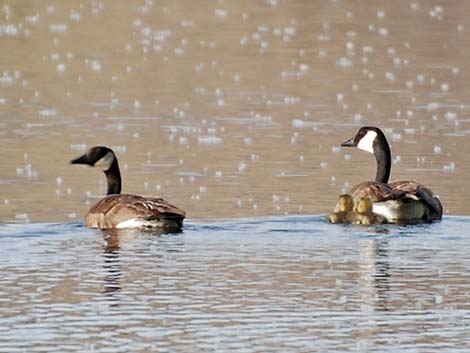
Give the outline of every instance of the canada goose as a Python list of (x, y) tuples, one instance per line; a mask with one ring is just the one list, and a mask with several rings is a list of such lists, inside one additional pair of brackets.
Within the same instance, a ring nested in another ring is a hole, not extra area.
[(94, 167), (100, 168), (106, 175), (108, 188), (106, 196), (91, 207), (85, 218), (85, 226), (92, 228), (108, 229), (117, 228), (154, 227), (178, 229), (182, 227), (185, 212), (161, 198), (153, 198), (134, 195), (120, 194), (121, 190), (121, 179), (118, 161), (114, 153), (110, 148), (103, 146), (96, 146), (89, 149), (85, 154), (70, 161), (71, 164), (85, 164)]
[(365, 126), (360, 128), (354, 137), (342, 143), (342, 147), (356, 147), (367, 152), (374, 154), (377, 162), (377, 169), (375, 181), (361, 183), (352, 188), (351, 194), (356, 204), (361, 197), (370, 197), (373, 203), (373, 212), (384, 216), (389, 223), (405, 223), (430, 222), (442, 219), (442, 205), (439, 199), (433, 193), (430, 189), (414, 181), (396, 181), (388, 184), (390, 175), (391, 165), (391, 154), (389, 145), (383, 132), (378, 127)]
[(328, 216), (327, 220), (331, 223), (351, 223), (353, 219), (354, 208), (353, 199), (351, 195), (347, 194), (343, 194), (339, 196), (338, 202), (336, 206), (334, 211)]
[(375, 224), (382, 224), (387, 222), (384, 216), (374, 213), (373, 212), (373, 203), (370, 197), (360, 197), (355, 209), (355, 217), (353, 221), (354, 224), (368, 225)]

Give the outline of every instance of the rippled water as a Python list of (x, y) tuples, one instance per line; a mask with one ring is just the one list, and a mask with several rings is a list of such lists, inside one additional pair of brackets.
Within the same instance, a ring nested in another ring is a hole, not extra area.
[(283, 352), (368, 351), (454, 352), (470, 350), (469, 326), (470, 322), (470, 258), (469, 218), (463, 217), (446, 217), (442, 223), (407, 227), (385, 226), (367, 228), (329, 225), (321, 215), (206, 222), (189, 222), (181, 234), (155, 234), (132, 232), (109, 234), (84, 228), (79, 224), (57, 224), (3, 225), (0, 229), (0, 352), (139, 352), (158, 351)]
[[(209, 351), (252, 352), (399, 351), (440, 352), (469, 351), (469, 229), (470, 121), (470, 36), (470, 1), (401, 1), (229, 0), (49, 1), (6, 1), (0, 7), (0, 351), (8, 352), (92, 352)], [(338, 147), (364, 124), (383, 127), (393, 151), (392, 179), (414, 179), (430, 187), (443, 200), (445, 217), (443, 223), (409, 227), (358, 228), (327, 225), (319, 215), (331, 211), (339, 193), (376, 174), (373, 156)], [(159, 235), (135, 232), (108, 234), (83, 228), (80, 222), (89, 207), (107, 190), (100, 171), (69, 165), (69, 160), (100, 143), (115, 149), (122, 168), (123, 192), (165, 197), (186, 211), (189, 219), (183, 233)]]

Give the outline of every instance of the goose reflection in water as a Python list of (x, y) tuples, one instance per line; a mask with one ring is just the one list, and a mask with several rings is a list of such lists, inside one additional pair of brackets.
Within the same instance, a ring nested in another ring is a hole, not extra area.
[(172, 229), (151, 228), (147, 229), (110, 229), (102, 230), (104, 242), (103, 249), (103, 256), (104, 262), (103, 267), (106, 274), (103, 280), (103, 288), (102, 293), (111, 306), (118, 306), (119, 304), (117, 294), (121, 291), (122, 287), (121, 281), (123, 276), (120, 256), (122, 251), (121, 246), (122, 241), (129, 242), (129, 240), (137, 236), (141, 236), (150, 237), (154, 236), (159, 237), (162, 235), (177, 234), (183, 231), (180, 229)]
[(388, 253), (388, 243), (387, 239), (381, 238), (365, 238), (360, 240), (359, 245), (359, 254), (360, 258), (359, 267), (359, 275), (360, 292), (362, 299), (362, 304), (365, 311), (377, 310), (378, 311), (388, 311), (387, 302), (390, 290), (390, 261)]
[(103, 288), (102, 292), (109, 301), (110, 299), (112, 306), (118, 305), (115, 294), (121, 290), (120, 279), (121, 281), (122, 275), (121, 266), (119, 257), (120, 247), (120, 243), (119, 234), (116, 232), (111, 230), (109, 231), (103, 231), (104, 240), (103, 253), (104, 263), (103, 267), (106, 274), (104, 278)]

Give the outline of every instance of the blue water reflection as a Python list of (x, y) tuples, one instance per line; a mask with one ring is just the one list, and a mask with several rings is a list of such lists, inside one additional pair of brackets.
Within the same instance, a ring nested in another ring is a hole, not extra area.
[(322, 215), (272, 218), (188, 222), (183, 232), (178, 234), (163, 234), (133, 231), (105, 232), (83, 228), (80, 223), (60, 224), (0, 225), (0, 352), (45, 351), (71, 352), (78, 351), (115, 352), (174, 351), (284, 351), (301, 352), (324, 351), (406, 351), (451, 352), (470, 346), (467, 330), (470, 323), (469, 238), (465, 230), (470, 221), (468, 217), (446, 217), (443, 222), (431, 225), (363, 227), (329, 225)]

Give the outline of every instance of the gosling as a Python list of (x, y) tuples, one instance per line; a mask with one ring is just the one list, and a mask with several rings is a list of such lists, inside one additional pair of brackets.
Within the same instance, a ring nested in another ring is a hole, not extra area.
[(370, 197), (361, 197), (358, 202), (355, 209), (352, 223), (362, 225), (383, 224), (387, 222), (386, 218), (384, 216), (377, 214), (372, 211), (373, 207), (373, 203)]
[(334, 211), (329, 215), (327, 219), (329, 223), (352, 223), (355, 218), (354, 205), (352, 196), (348, 194), (340, 194), (339, 199)]

